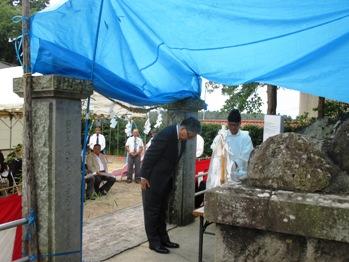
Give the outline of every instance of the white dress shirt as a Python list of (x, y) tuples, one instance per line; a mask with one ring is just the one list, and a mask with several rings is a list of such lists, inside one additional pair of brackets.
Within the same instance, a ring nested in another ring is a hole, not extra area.
[(138, 137), (137, 137), (132, 136), (127, 139), (125, 146), (128, 146), (129, 150), (129, 152), (138, 152), (141, 150), (139, 149), (144, 147), (142, 139)]
[[(97, 145), (97, 134), (92, 134), (94, 135), (90, 136), (89, 142), (89, 146), (92, 151), (94, 146), (96, 143)], [(101, 150), (104, 150), (106, 144), (105, 139), (105, 137), (101, 134), (99, 134), (98, 137), (98, 143), (101, 147)]]

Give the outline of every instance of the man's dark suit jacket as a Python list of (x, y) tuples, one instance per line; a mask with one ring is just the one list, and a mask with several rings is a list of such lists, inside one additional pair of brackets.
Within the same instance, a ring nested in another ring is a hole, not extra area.
[(161, 195), (168, 192), (167, 191), (172, 178), (174, 177), (178, 161), (185, 148), (185, 140), (181, 144), (181, 153), (178, 152), (178, 138), (176, 125), (174, 125), (166, 128), (161, 131), (154, 137), (150, 146), (147, 150), (144, 157), (141, 170), (141, 177), (146, 178), (150, 183), (150, 188), (151, 192), (157, 194)]

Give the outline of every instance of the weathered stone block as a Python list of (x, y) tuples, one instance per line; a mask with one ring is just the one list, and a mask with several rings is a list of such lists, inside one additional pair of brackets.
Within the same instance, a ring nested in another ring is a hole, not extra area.
[(266, 231), (231, 226), (218, 224), (216, 231), (216, 243), (215, 261), (223, 262), (246, 261), (266, 261), (289, 262), (296, 262), (300, 261), (307, 262), (340, 262), (349, 260), (348, 243), (309, 238), (287, 234), (283, 234)]
[(331, 177), (334, 176), (338, 169), (327, 159), (325, 155), (321, 152), (304, 136), (294, 133), (285, 133), (270, 138), (254, 151), (251, 157), (248, 169), (248, 184), (256, 187), (272, 189), (278, 189), (307, 192), (315, 192), (325, 189), (330, 183)]
[(349, 243), (349, 197), (330, 195), (310, 194), (298, 193), (287, 191), (275, 191), (239, 186), (227, 185), (208, 191), (205, 195), (205, 216), (209, 221), (221, 224), (272, 231), (277, 232), (304, 236), (345, 242)]
[[(50, 97), (71, 99), (78, 100), (86, 98), (91, 95), (93, 90), (93, 86), (91, 81), (75, 79), (60, 76), (56, 75), (45, 75), (39, 76), (32, 77), (32, 97), (35, 98)], [(23, 97), (23, 84), (24, 78), (14, 78), (13, 91), (20, 96)]]

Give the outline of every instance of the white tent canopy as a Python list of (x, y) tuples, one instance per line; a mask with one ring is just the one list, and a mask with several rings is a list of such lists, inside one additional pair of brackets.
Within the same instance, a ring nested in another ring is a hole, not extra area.
[[(22, 135), (23, 125), (22, 112), (24, 100), (13, 92), (13, 79), (15, 78), (22, 77), (23, 73), (22, 67), (19, 66), (15, 67), (11, 67), (0, 69), (0, 149), (10, 149), (16, 146), (17, 144), (22, 142)], [(127, 117), (145, 116), (145, 113), (135, 113), (126, 109), (132, 106), (123, 103), (124, 106), (119, 105), (117, 101), (113, 101), (104, 97), (96, 92), (91, 96), (90, 105), (90, 109), (91, 113), (98, 117), (103, 117), (108, 118), (116, 116), (117, 117), (122, 117), (129, 116)]]
[[(18, 66), (19, 67), (11, 67), (3, 69), (0, 69), (0, 111), (9, 112), (17, 111), (21, 111), (23, 104), (23, 98), (21, 98), (16, 94), (12, 91), (13, 87), (13, 78), (22, 77), (23, 73), (22, 67)], [(101, 115), (106, 117), (113, 116), (117, 116), (121, 117), (126, 115), (129, 116), (144, 116), (145, 114), (138, 113), (134, 113), (121, 106), (113, 101), (108, 99), (96, 92), (91, 96), (90, 108), (91, 112), (96, 115)], [(131, 105), (125, 104), (126, 107), (131, 107)]]
[(22, 67), (10, 67), (8, 68), (0, 69), (0, 111), (20, 111), (22, 110), (23, 102), (23, 98), (21, 98), (16, 94), (12, 91), (13, 87), (13, 78), (22, 77), (23, 73)]

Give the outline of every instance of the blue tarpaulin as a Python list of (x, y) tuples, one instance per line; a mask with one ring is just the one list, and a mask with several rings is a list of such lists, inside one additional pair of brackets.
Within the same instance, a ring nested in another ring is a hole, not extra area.
[(340, 101), (349, 102), (349, 0), (313, 0), (295, 1), (273, 0), (266, 1), (254, 0), (170, 0), (163, 1), (134, 0), (67, 0), (56, 6), (44, 10), (31, 17), (31, 49), (32, 71), (47, 74), (57, 74), (82, 79), (91, 79), (97, 91), (107, 96), (137, 105), (162, 104), (182, 99), (199, 97), (201, 92), (201, 77), (220, 83), (229, 84), (239, 84), (249, 82), (257, 82), (273, 84)]

